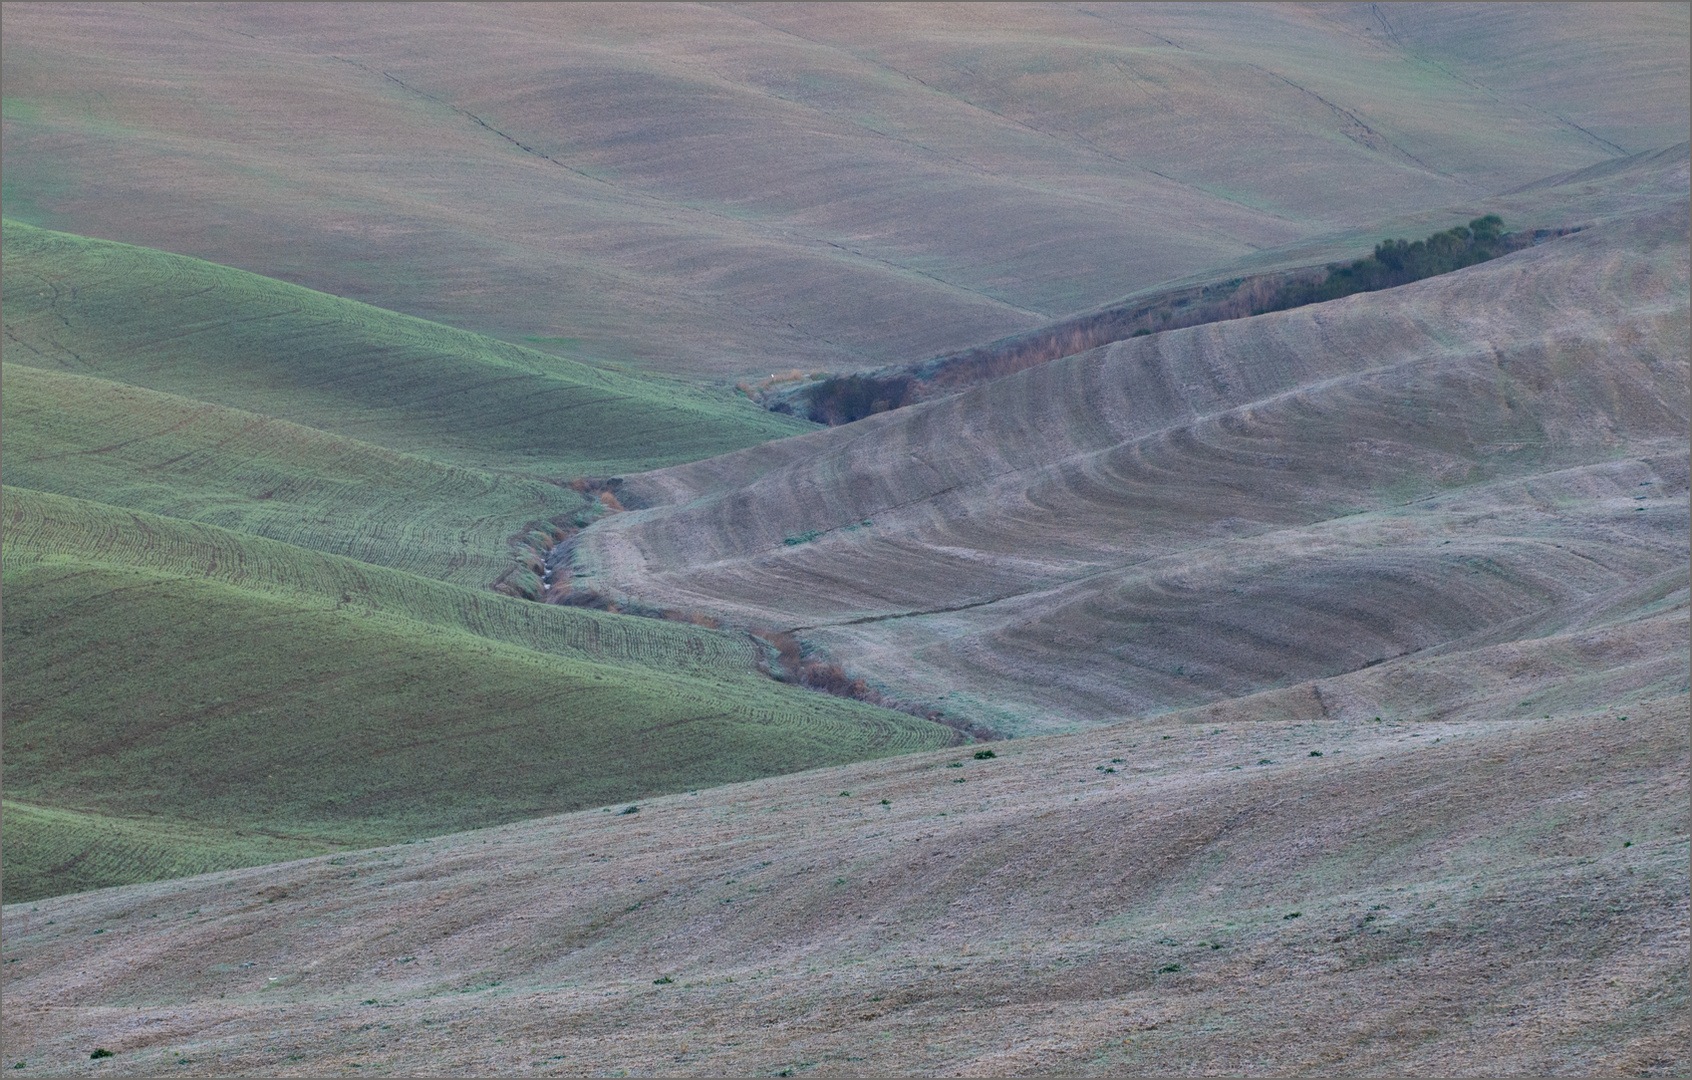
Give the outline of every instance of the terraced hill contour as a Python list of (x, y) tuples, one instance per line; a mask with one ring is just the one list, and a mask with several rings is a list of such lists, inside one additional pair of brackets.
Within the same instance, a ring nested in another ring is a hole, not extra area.
[[(851, 425), (629, 479), (626, 498), (650, 508), (597, 523), (573, 547), (576, 580), (609, 593), (791, 629), (900, 696), (919, 697), (1020, 734), (1193, 705), (1359, 669), (1388, 659), (1541, 636), (1664, 587), (1684, 638), (1688, 544), (1688, 221), (1684, 194), (1560, 239), (1442, 277), (1291, 311), (1132, 339)], [(1685, 183), (1685, 149), (1655, 167)], [(1684, 662), (1663, 686), (1685, 683)]]

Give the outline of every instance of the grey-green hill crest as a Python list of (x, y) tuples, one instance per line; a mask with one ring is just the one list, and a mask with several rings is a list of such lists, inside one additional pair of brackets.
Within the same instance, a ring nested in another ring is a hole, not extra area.
[(1399, 220), (1687, 138), (1683, 5), (1569, 6), (1044, 5), (890, 9), (855, 6), (448, 7), (397, 21), (378, 9), (170, 8), (39, 4), (10, 7), (3, 78), (7, 213), (40, 225), (191, 254), (513, 341), (553, 338), (596, 356), (711, 379), (759, 378), (793, 368), (847, 372), (941, 356), (1289, 244)]
[(4, 304), (8, 362), (108, 379), (291, 421), (377, 446), (466, 467), (569, 479), (582, 473), (631, 470), (663, 459), (688, 460), (810, 429), (810, 424), (763, 412), (733, 395), (707, 393), (666, 381), (615, 372), (188, 257), (45, 230), (9, 221), (5, 223)]

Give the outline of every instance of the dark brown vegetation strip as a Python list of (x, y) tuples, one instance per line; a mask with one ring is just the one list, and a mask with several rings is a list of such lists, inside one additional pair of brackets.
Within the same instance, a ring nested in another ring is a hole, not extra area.
[(1042, 328), (904, 368), (810, 380), (788, 380), (762, 393), (762, 403), (773, 411), (804, 414), (813, 421), (834, 426), (956, 392), (975, 384), (1132, 337), (1262, 314), (1393, 287), (1481, 263), (1576, 228), (1505, 233), (1498, 215), (1487, 215), (1418, 241), (1388, 240), (1378, 244), (1371, 255), (1351, 263), (1276, 272), (1176, 290), (1066, 319)]

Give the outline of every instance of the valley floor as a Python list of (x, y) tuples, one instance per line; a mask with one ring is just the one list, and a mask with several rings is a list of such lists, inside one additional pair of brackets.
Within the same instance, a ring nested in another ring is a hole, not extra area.
[(534, 821), (381, 849), (10, 905), (4, 916), (4, 1053), (20, 1075), (398, 1075), (1327, 1074), (1332, 1075), (1683, 1074), (1687, 1067), (1688, 697), (1677, 695), (1534, 719), (1295, 721), (1264, 696), (1087, 732), (998, 743), (990, 760), (962, 747), (785, 776)]

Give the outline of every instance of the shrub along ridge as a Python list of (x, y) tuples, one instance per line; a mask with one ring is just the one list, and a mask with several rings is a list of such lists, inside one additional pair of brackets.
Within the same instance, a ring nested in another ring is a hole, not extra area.
[(1577, 228), (1505, 234), (1501, 217), (1490, 214), (1413, 243), (1401, 239), (1382, 241), (1371, 255), (1354, 262), (1250, 276), (1212, 284), (1182, 288), (1070, 318), (1039, 329), (910, 366), (842, 376), (799, 378), (796, 373), (759, 391), (745, 386), (741, 391), (774, 412), (803, 414), (815, 422), (836, 426), (886, 411), (952, 394), (971, 385), (1132, 337), (1258, 315), (1404, 284), (1482, 262)]
[(1330, 266), (1327, 276), (1319, 283), (1292, 283), (1282, 289), (1271, 301), (1256, 309), (1253, 314), (1283, 310), (1363, 292), (1383, 290), (1488, 261), (1532, 243), (1532, 234), (1503, 234), (1503, 221), (1496, 213), (1473, 219), (1466, 227), (1458, 226), (1412, 243), (1403, 239), (1387, 240), (1377, 245), (1372, 255), (1345, 265)]

